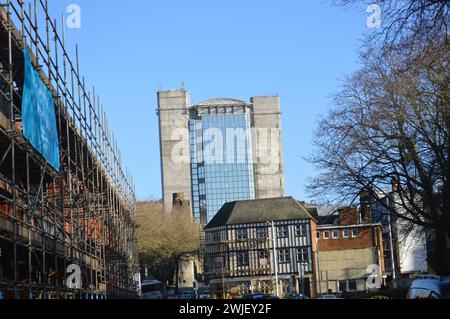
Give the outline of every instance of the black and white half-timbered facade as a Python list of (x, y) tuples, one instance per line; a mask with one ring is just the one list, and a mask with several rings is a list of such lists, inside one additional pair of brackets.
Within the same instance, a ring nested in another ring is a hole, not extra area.
[(282, 198), (242, 201), (226, 203), (206, 227), (205, 232), (205, 273), (209, 282), (210, 288), (219, 298), (236, 296), (254, 292), (261, 292), (277, 294), (282, 297), (287, 294), (302, 293), (310, 296), (315, 295), (316, 240), (312, 234), (316, 234), (316, 221), (308, 212), (305, 206), (291, 197)]

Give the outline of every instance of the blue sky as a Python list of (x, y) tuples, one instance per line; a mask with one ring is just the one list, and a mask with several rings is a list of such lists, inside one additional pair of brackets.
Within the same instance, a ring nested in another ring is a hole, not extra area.
[(358, 53), (363, 35), (367, 32), (366, 21), (368, 14), (359, 8), (348, 9), (332, 6), (330, 0), (301, 1), (297, 0), (220, 0), (132, 0), (128, 1), (106, 0), (48, 0), (52, 15), (58, 18), (70, 3), (80, 4), (82, 21), (81, 29), (67, 29), (67, 41), (69, 49), (79, 44), (81, 72), (91, 86), (95, 84), (109, 118), (110, 126), (115, 133), (123, 154), (123, 161), (134, 177), (139, 199), (161, 198), (158, 128), (156, 113), (156, 92), (160, 84), (163, 89), (179, 88), (182, 81), (190, 92), (193, 103), (216, 97), (231, 97), (247, 100), (254, 95), (277, 92), (281, 98), (283, 116), (282, 121), (287, 194), (302, 200), (307, 199), (305, 190), (307, 178), (315, 174), (313, 168), (301, 158), (311, 154), (311, 140), (320, 115), (325, 113), (332, 105), (332, 94), (339, 89), (340, 79), (358, 68)]

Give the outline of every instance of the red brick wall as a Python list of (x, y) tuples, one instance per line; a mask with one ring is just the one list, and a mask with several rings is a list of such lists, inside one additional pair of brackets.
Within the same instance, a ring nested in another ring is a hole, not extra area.
[(364, 218), (363, 222), (366, 223), (371, 223), (372, 221), (372, 211), (370, 206), (368, 205), (361, 209), (364, 209)]
[[(357, 227), (359, 233), (356, 238), (351, 237), (351, 225), (348, 229), (350, 230), (350, 238), (343, 238), (343, 232), (344, 228), (337, 228), (322, 230), (319, 229), (318, 232), (320, 232), (320, 238), (318, 242), (318, 250), (321, 251), (344, 250), (353, 249), (358, 249), (374, 247), (376, 246), (376, 241), (375, 236), (377, 229), (380, 231), (378, 226)], [(333, 240), (332, 234), (333, 230), (339, 230), (339, 238)], [(324, 237), (324, 232), (329, 232), (329, 239), (325, 240)]]
[(350, 207), (348, 208), (342, 208), (338, 210), (339, 214), (339, 221), (340, 225), (352, 225), (359, 224), (360, 220), (359, 216), (359, 212), (357, 208), (355, 207)]

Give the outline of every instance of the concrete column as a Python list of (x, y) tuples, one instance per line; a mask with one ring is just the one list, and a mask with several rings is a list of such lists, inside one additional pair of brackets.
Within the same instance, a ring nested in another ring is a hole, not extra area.
[(164, 204), (164, 209), (166, 213), (171, 212), (173, 207), (173, 196), (177, 193), (184, 193), (186, 199), (192, 203), (191, 192), (190, 155), (188, 123), (189, 121), (189, 108), (191, 104), (188, 91), (183, 90), (173, 90), (162, 92), (158, 92), (158, 111), (160, 135), (160, 149), (161, 161), (162, 183), (162, 189)]
[(253, 133), (253, 153), (255, 164), (255, 194), (257, 199), (284, 197), (285, 193), (284, 163), (282, 151), (280, 98), (277, 96), (260, 96), (250, 98), (253, 106), (253, 114), (252, 118), (254, 130)]

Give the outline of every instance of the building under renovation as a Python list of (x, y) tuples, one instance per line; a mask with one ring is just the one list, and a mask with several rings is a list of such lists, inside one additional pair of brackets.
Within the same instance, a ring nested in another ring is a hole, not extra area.
[(135, 243), (135, 192), (131, 177), (122, 169), (121, 155), (95, 91), (87, 88), (79, 70), (77, 49), (75, 62), (70, 58), (65, 45), (64, 24), (49, 17), (47, 1), (37, 0), (33, 3), (11, 0), (0, 8), (0, 298), (30, 298), (34, 299), (67, 298), (130, 298), (136, 295), (136, 284), (132, 277), (138, 268)]

